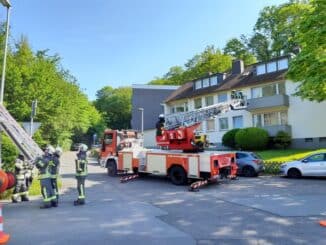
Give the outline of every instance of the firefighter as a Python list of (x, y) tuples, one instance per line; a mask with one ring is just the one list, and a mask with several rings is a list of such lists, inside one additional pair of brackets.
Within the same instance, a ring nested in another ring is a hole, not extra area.
[(164, 127), (165, 119), (163, 114), (160, 114), (158, 120), (158, 122), (156, 124), (156, 136), (162, 136), (162, 132)]
[(26, 166), (27, 166), (25, 162), (23, 161), (25, 160), (23, 155), (21, 154), (20, 153), (17, 159), (16, 158), (15, 167), (15, 172), (16, 184), (13, 193), (12, 198), (12, 202), (17, 204), (19, 196), (21, 197), (21, 201), (29, 201), (28, 194), (28, 192), (26, 184), (26, 178), (25, 174), (27, 169)]
[(53, 156), (55, 149), (51, 146), (47, 146), (45, 150), (44, 155), (40, 158), (37, 159), (36, 164), (37, 169), (38, 168), (39, 172), (39, 176), (41, 188), (41, 192), (43, 197), (43, 205), (39, 207), (42, 209), (46, 208), (57, 207), (57, 202), (56, 197), (54, 194), (51, 182), (50, 165), (54, 165), (53, 160)]
[(57, 205), (59, 200), (58, 184), (58, 180), (60, 161), (60, 157), (62, 153), (62, 149), (60, 147), (56, 147), (55, 151), (52, 157), (52, 161), (50, 165), (51, 183), (53, 190), (54, 194), (56, 197)]
[(85, 203), (85, 180), (87, 176), (87, 149), (88, 149), (87, 145), (83, 144), (79, 147), (79, 152), (77, 153), (76, 166), (76, 173), (77, 185), (78, 195), (78, 199), (74, 201), (74, 206), (80, 205), (84, 205)]

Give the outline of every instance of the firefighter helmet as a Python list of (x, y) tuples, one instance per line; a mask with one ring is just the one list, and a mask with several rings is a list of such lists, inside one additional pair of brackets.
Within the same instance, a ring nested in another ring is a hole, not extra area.
[(53, 153), (54, 155), (55, 150), (53, 146), (49, 145), (45, 148), (45, 152), (52, 155)]
[(61, 156), (63, 151), (62, 152), (62, 148), (60, 147), (56, 147), (55, 152), (55, 153), (57, 156)]
[(160, 114), (159, 117), (159, 119), (164, 119), (164, 114)]
[(80, 151), (85, 151), (85, 153), (88, 149), (87, 145), (83, 144), (81, 144), (79, 148)]

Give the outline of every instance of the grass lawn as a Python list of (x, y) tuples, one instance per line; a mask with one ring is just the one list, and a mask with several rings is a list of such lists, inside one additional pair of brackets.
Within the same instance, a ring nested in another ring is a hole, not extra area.
[(283, 150), (273, 150), (257, 151), (256, 153), (260, 155), (264, 161), (270, 161), (285, 162), (288, 161), (297, 160), (315, 152), (324, 151), (326, 152), (326, 149), (313, 150), (307, 149), (287, 149)]
[[(33, 181), (31, 186), (29, 190), (29, 194), (30, 196), (41, 195), (40, 181), (39, 181), (36, 176)], [(62, 183), (61, 179), (59, 177), (58, 183), (59, 187), (59, 191), (61, 189)]]

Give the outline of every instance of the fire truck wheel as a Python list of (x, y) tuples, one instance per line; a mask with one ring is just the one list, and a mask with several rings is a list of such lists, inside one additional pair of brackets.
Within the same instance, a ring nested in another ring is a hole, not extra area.
[(173, 166), (170, 171), (170, 173), (169, 175), (171, 179), (171, 182), (175, 185), (183, 185), (187, 183), (187, 176), (185, 171), (182, 167), (178, 166)]
[(116, 161), (111, 160), (107, 162), (107, 172), (109, 176), (116, 176), (117, 172), (117, 166), (115, 162)]

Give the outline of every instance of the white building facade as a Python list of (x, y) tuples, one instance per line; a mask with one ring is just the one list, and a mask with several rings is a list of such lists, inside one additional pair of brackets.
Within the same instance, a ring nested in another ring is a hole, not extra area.
[(216, 144), (221, 147), (222, 139), (223, 135), (228, 131), (234, 128), (259, 127), (266, 129), (270, 136), (275, 136), (278, 131), (284, 131), (288, 133), (292, 136), (292, 148), (326, 148), (326, 127), (323, 125), (326, 120), (326, 102), (319, 103), (307, 101), (293, 95), (298, 84), (286, 79), (285, 76), (288, 66), (289, 57), (284, 56), (264, 63), (258, 63), (244, 69), (242, 61), (234, 61), (231, 74), (215, 74), (192, 81), (184, 85), (175, 92), (165, 101), (164, 112), (167, 114), (194, 110), (221, 102), (226, 102), (231, 100), (231, 91), (241, 92), (246, 97), (248, 105), (246, 109), (231, 111), (218, 115), (215, 119), (211, 119), (203, 122), (198, 131), (207, 135), (210, 142)]

